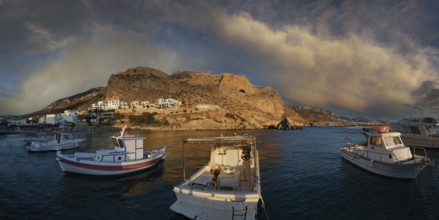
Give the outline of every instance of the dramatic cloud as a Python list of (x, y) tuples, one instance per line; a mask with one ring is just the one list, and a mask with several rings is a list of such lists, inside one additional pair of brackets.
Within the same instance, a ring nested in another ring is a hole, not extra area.
[[(128, 31), (116, 30), (111, 27), (97, 27), (93, 31), (90, 36), (79, 38), (72, 38), (66, 39), (65, 44), (54, 58), (46, 63), (42, 68), (36, 70), (27, 78), (18, 92), (17, 96), (4, 100), (8, 105), (2, 106), (2, 110), (14, 110), (15, 112), (28, 113), (30, 109), (37, 110), (47, 105), (49, 100), (51, 102), (60, 98), (69, 96), (88, 89), (99, 86), (104, 86), (112, 73), (116, 73), (125, 69), (137, 66), (140, 64), (147, 66), (159, 68), (165, 71), (174, 69), (173, 63), (176, 61), (176, 55), (164, 45), (154, 44), (138, 34)], [(22, 109), (25, 111), (18, 111)]]
[(147, 66), (167, 72), (186, 70), (217, 72), (230, 72), (244, 75), (260, 86), (273, 86), (288, 103), (314, 106), (345, 113), (379, 117), (405, 117), (411, 105), (422, 105), (427, 108), (437, 108), (436, 94), (439, 89), (437, 68), (438, 62), (437, 16), (435, 12), (438, 4), (433, 1), (343, 1), (227, 1), (132, 1), (128, 4), (117, 2), (86, 1), (62, 3), (48, 0), (45, 5), (4, 0), (0, 2), (0, 27), (11, 32), (0, 32), (0, 47), (0, 76), (4, 79), (0, 84), (0, 114), (9, 113), (19, 114), (37, 110), (55, 100), (93, 87), (105, 85), (109, 75), (134, 66)]
[(315, 106), (335, 107), (339, 109), (344, 109), (363, 114), (373, 113), (389, 116), (395, 112), (406, 112), (407, 105), (413, 103), (412, 91), (416, 89), (425, 81), (437, 78), (429, 61), (428, 52), (414, 46), (405, 54), (398, 53), (394, 45), (382, 45), (365, 36), (360, 36), (353, 33), (342, 37), (333, 37), (314, 33), (306, 27), (300, 26), (286, 26), (278, 30), (273, 30), (263, 23), (254, 20), (247, 14), (229, 16), (223, 21), (224, 33), (228, 39), (237, 45), (246, 45), (249, 51), (253, 58), (263, 60), (265, 65), (269, 65), (270, 72), (265, 76), (267, 81), (279, 90), (286, 99), (305, 104)]

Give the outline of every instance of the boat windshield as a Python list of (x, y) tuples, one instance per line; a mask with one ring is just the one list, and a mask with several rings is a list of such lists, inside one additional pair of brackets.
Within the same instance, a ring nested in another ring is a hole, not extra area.
[(112, 138), (113, 144), (115, 147), (122, 147), (124, 146), (120, 146), (117, 138)]
[(381, 147), (382, 145), (382, 141), (381, 137), (372, 136), (370, 139), (370, 144), (373, 148), (374, 146), (377, 147)]
[(433, 126), (426, 126), (425, 128), (427, 135), (431, 135), (436, 134), (435, 129), (434, 130)]
[(390, 148), (393, 147), (402, 145), (402, 141), (399, 136), (391, 136), (389, 137), (384, 137), (384, 139), (386, 146)]

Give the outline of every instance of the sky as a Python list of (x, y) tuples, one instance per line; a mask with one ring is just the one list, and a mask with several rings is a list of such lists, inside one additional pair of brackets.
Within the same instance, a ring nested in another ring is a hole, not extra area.
[(293, 0), (289, 1), (265, 0), (258, 1), (246, 0), (197, 1), (139, 0), (121, 1), (87, 0), (69, 1), (47, 0), (0, 0), (0, 114), (24, 114), (39, 110), (56, 100), (96, 87), (105, 86), (110, 75), (138, 66), (152, 67), (170, 74), (176, 71), (202, 71), (216, 74), (226, 72), (244, 76), (257, 86), (269, 86), (275, 89), (287, 104), (317, 107), (332, 111), (340, 116), (356, 116), (395, 119), (411, 116), (414, 110), (421, 108), (426, 116), (439, 117), (439, 3), (433, 0), (416, 1), (388, 0)]

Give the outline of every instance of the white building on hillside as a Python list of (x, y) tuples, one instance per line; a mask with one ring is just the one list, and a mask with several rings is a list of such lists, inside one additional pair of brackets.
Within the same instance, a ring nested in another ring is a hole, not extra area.
[(181, 102), (178, 101), (178, 100), (171, 98), (165, 99), (161, 98), (158, 100), (158, 104), (163, 107), (166, 108), (177, 108), (180, 104), (181, 106)]
[(47, 114), (45, 115), (39, 119), (39, 124), (49, 124), (53, 125), (57, 123), (57, 121), (56, 114)]
[(133, 101), (130, 103), (130, 107), (134, 109), (134, 108), (138, 109), (136, 108), (141, 108), (141, 104), (140, 106), (138, 101)]
[(112, 100), (108, 102), (108, 105), (106, 109), (119, 109), (121, 105), (121, 102), (118, 100)]
[(20, 119), (18, 120), (8, 120), (8, 126), (15, 125), (26, 125), (27, 123), (26, 119)]
[(78, 112), (73, 110), (65, 110), (64, 112), (60, 114), (60, 119), (61, 121), (70, 122), (76, 122), (78, 121), (77, 114), (78, 116)]
[(194, 107), (198, 110), (212, 110), (219, 109), (220, 107), (219, 105), (207, 104), (198, 104)]

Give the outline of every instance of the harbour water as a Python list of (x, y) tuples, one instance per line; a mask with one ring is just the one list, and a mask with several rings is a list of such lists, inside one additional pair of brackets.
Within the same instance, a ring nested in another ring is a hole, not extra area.
[[(439, 165), (426, 168), (415, 181), (394, 179), (377, 176), (366, 172), (341, 159), (339, 149), (344, 143), (343, 127), (312, 127), (293, 131), (266, 130), (246, 131), (246, 133), (256, 136), (260, 157), (262, 191), (267, 213), (271, 219), (439, 219)], [(27, 152), (21, 139), (24, 135), (0, 135), (0, 219), (181, 219), (169, 212), (169, 208), (176, 198), (171, 188), (182, 181), (182, 152), (181, 143), (184, 137), (204, 137), (219, 136), (221, 131), (151, 131), (153, 132), (136, 133), (145, 136), (145, 149), (154, 149), (164, 145), (168, 147), (166, 160), (150, 170), (132, 175), (117, 177), (93, 177), (62, 173), (55, 159), (55, 152), (35, 153)], [(81, 134), (77, 135), (87, 139), (79, 149), (65, 151), (65, 154), (77, 151), (90, 151), (111, 146), (110, 133), (104, 134)], [(210, 150), (202, 147), (194, 147), (185, 151), (189, 173), (194, 172), (207, 162)], [(428, 150), (428, 155), (439, 162), (439, 150)], [(361, 135), (357, 134), (355, 138), (362, 139)], [(224, 130), (224, 136), (231, 133)]]

